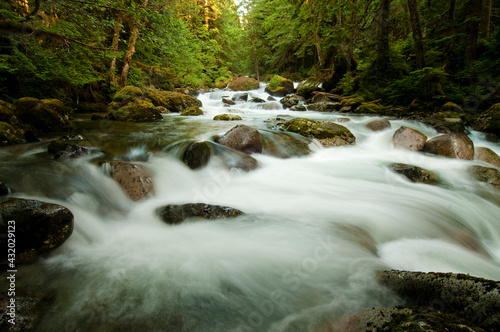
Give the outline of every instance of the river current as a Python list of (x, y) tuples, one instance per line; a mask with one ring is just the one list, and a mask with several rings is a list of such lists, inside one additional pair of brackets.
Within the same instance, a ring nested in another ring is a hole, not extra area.
[[(152, 176), (155, 188), (154, 196), (142, 202), (130, 202), (117, 184), (89, 159), (54, 162), (46, 152), (47, 142), (0, 149), (0, 171), (5, 183), (15, 190), (15, 196), (57, 203), (68, 207), (75, 216), (75, 232), (60, 248), (34, 265), (20, 268), (17, 275), (19, 284), (30, 289), (54, 293), (54, 300), (37, 329), (43, 331), (312, 331), (326, 322), (367, 309), (402, 304), (401, 300), (376, 282), (376, 272), (389, 269), (465, 273), (500, 281), (500, 193), (467, 176), (467, 167), (481, 163), (440, 157), (397, 149), (392, 146), (392, 135), (402, 125), (419, 130), (430, 138), (440, 135), (433, 129), (419, 122), (391, 119), (392, 128), (374, 133), (364, 126), (376, 118), (341, 114), (283, 110), (279, 101), (262, 104), (240, 102), (230, 107), (223, 106), (222, 97), (232, 97), (236, 92), (216, 91), (201, 95), (203, 117), (182, 117), (177, 114), (166, 114), (164, 122), (135, 124), (90, 121), (88, 115), (79, 115), (76, 122), (81, 134), (110, 157), (126, 157), (141, 160)], [(213, 161), (201, 170), (191, 170), (173, 155), (166, 152), (171, 144), (184, 139), (208, 140), (242, 122), (271, 136), (277, 128), (263, 120), (280, 116), (336, 121), (340, 118), (350, 118), (344, 124), (357, 138), (356, 145), (347, 147), (323, 148), (316, 142), (311, 142), (311, 155), (282, 159), (263, 154), (253, 154), (260, 166), (255, 171), (228, 170)], [(166, 225), (154, 212), (163, 205), (197, 202), (228, 206), (242, 210), (245, 214), (234, 219), (210, 221), (194, 220), (177, 225)], [(391, 171), (388, 165), (396, 162), (420, 166), (437, 174), (440, 180), (436, 185), (416, 184)], [(476, 147), (485, 146), (500, 154), (500, 145), (486, 142), (480, 133), (473, 132), (470, 136)], [(244, 121), (230, 122), (213, 121), (213, 116), (223, 113), (239, 114)], [(471, 251), (462, 239), (465, 232), (475, 239), (484, 252)], [(267, 100), (268, 95), (262, 87), (249, 95)]]

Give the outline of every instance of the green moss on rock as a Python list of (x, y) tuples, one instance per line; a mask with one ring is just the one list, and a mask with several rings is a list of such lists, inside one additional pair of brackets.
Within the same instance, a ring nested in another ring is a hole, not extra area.
[(23, 122), (31, 125), (38, 130), (45, 132), (58, 131), (68, 131), (72, 130), (76, 127), (71, 121), (71, 115), (72, 109), (65, 106), (60, 100), (54, 99), (47, 99), (39, 100), (35, 98), (25, 97), (18, 100), (14, 103), (15, 111), (15, 115)]
[(1, 100), (0, 101), (0, 121), (5, 122), (9, 122), (11, 118), (14, 114), (14, 110), (12, 105), (8, 103)]
[(213, 120), (218, 121), (235, 121), (242, 120), (242, 119), (239, 115), (231, 114), (218, 114), (220, 115), (215, 116)]
[(473, 127), (475, 130), (493, 134), (500, 138), (500, 103), (494, 105), (489, 109), (474, 119), (472, 123)]
[(146, 92), (146, 97), (150, 99), (154, 106), (158, 106), (165, 107), (168, 111), (173, 112), (182, 112), (186, 109), (190, 107), (196, 106), (201, 107), (202, 105), (201, 101), (191, 96), (182, 93), (176, 92), (166, 91), (162, 91), (155, 89), (151, 89)]
[(163, 119), (161, 114), (149, 100), (136, 99), (132, 102), (130, 102), (121, 107), (117, 109), (113, 108), (118, 105), (115, 103), (111, 103), (111, 108), (108, 114), (108, 119), (117, 121), (138, 122), (147, 122), (162, 121)]
[(238, 76), (231, 81), (228, 87), (229, 90), (236, 91), (247, 91), (251, 90), (258, 89), (261, 83), (257, 80), (252, 78), (242, 76)]
[(273, 96), (280, 97), (286, 96), (286, 95), (294, 92), (294, 85), (292, 81), (278, 75), (274, 75), (273, 77), (266, 88), (265, 91)]
[(19, 131), (14, 128), (9, 124), (5, 122), (0, 122), (0, 146), (3, 146), (17, 144), (22, 143), (24, 142), (22, 136)]
[(180, 115), (183, 116), (199, 116), (204, 114), (202, 110), (197, 106), (192, 106), (183, 111)]
[(141, 89), (137, 87), (133, 86), (126, 86), (123, 88), (115, 94), (113, 98), (113, 102), (120, 102), (124, 103), (126, 102), (130, 102), (137, 98), (142, 98), (144, 95)]
[(285, 123), (283, 126), (285, 130), (297, 133), (302, 135), (317, 138), (325, 147), (334, 146), (350, 145), (354, 143), (356, 139), (354, 135), (345, 127), (329, 121), (312, 120), (304, 118), (296, 118)]

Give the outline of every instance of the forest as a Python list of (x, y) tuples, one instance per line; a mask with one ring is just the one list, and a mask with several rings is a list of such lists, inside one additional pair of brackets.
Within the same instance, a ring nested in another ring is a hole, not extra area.
[(408, 105), (415, 99), (438, 102), (453, 101), (461, 105), (486, 108), (500, 98), (500, 2), (491, 0), (418, 1), (364, 0), (349, 1), (335, 0), (246, 0), (237, 4), (232, 0), (102, 0), (33, 0), (7, 0), (0, 3), (0, 99), (10, 102), (20, 97), (57, 98), (71, 106), (84, 102), (106, 102), (121, 86), (152, 86), (167, 90), (182, 87), (202, 88), (225, 87), (235, 75), (248, 75), (264, 81), (275, 73), (296, 81), (301, 80), (322, 83), (324, 91), (350, 95), (357, 94), (368, 100), (380, 100), (385, 104)]

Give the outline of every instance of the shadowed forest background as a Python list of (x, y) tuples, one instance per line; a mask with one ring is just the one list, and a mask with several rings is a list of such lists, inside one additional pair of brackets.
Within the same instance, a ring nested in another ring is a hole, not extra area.
[(127, 85), (142, 87), (153, 86), (166, 90), (182, 87), (202, 88), (225, 87), (236, 74), (253, 76), (264, 81), (273, 73), (295, 80), (308, 80), (323, 84), (324, 91), (349, 95), (356, 94), (368, 100), (381, 100), (382, 104), (408, 105), (415, 99), (440, 103), (453, 101), (467, 108), (486, 108), (499, 100), (500, 52), (500, 1), (486, 0), (410, 0), (406, 1), (374, 0), (339, 1), (333, 0), (247, 0), (237, 6), (233, 0), (178, 0), (170, 1), (148, 0), (71, 0), (67, 1), (47, 0), (4, 0), (0, 4), (0, 97), (7, 102), (26, 96), (38, 98), (57, 98), (74, 107), (87, 103), (107, 102), (120, 87)]

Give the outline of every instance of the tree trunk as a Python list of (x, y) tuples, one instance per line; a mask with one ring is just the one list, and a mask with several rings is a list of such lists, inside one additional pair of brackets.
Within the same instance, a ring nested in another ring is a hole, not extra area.
[(483, 0), (482, 17), (480, 30), (483, 37), (490, 37), (491, 31), (490, 27), (491, 25), (492, 5), (492, 0)]
[(413, 38), (415, 42), (416, 61), (418, 69), (422, 69), (425, 65), (424, 49), (423, 47), (421, 26), (420, 21), (417, 0), (408, 0), (408, 4), (413, 35)]
[(111, 46), (113, 54), (113, 57), (111, 61), (109, 72), (110, 77), (110, 81), (113, 86), (117, 85), (116, 68), (117, 57), (119, 46), (119, 39), (123, 21), (122, 15), (120, 14), (119, 13), (114, 29), (113, 37)]
[(479, 31), (482, 3), (483, 0), (468, 0), (467, 12), (470, 13), (467, 15), (466, 34), (466, 45), (464, 59), (464, 64), (467, 65), (476, 59), (478, 35)]
[(317, 29), (314, 33), (314, 41), (316, 46), (318, 58), (318, 68), (321, 69), (322, 69), (324, 64), (323, 53), (320, 39), (318, 33)]
[[(132, 61), (132, 57), (135, 52), (135, 46), (139, 36), (140, 30), (140, 25), (141, 23), (139, 19), (133, 23), (131, 34), (128, 41), (128, 46), (127, 51), (125, 55), (124, 62), (120, 78), (120, 86), (126, 86), (127, 82), (128, 75)], [(149, 0), (144, 0), (141, 7), (146, 7)]]
[(382, 0), (379, 14), (378, 23), (378, 42), (377, 49), (376, 68), (382, 73), (386, 71), (389, 67), (390, 50), (389, 39), (389, 29), (390, 7), (391, 0)]

